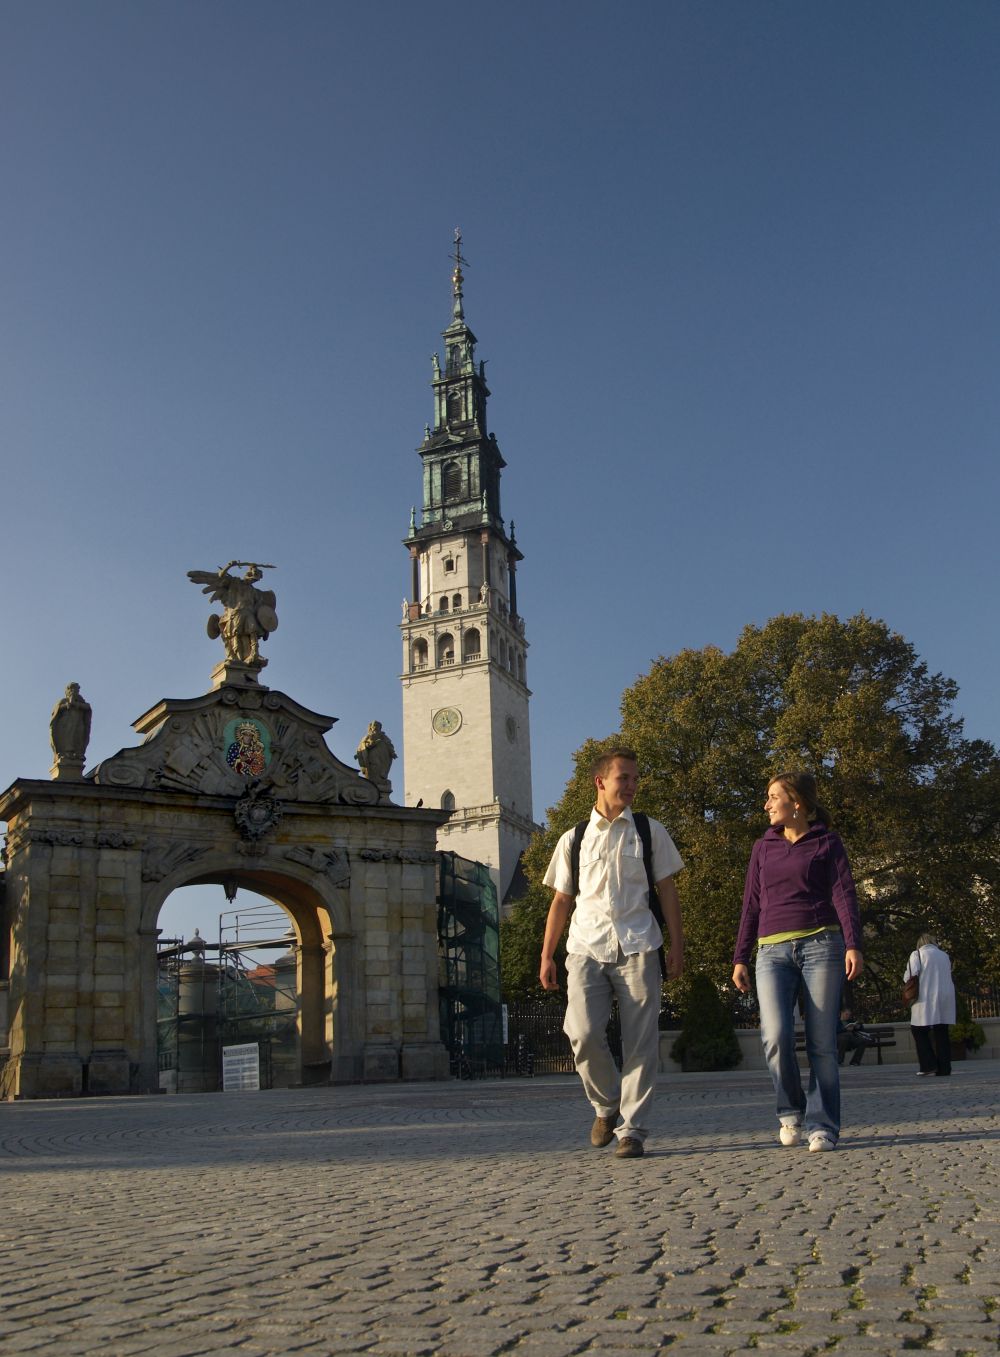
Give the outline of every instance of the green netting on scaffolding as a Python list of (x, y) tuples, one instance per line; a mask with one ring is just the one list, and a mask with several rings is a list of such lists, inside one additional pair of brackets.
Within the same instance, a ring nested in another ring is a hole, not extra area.
[(504, 1056), (500, 991), (499, 940), (499, 913), (497, 893), (488, 867), (447, 852), (438, 853), (439, 869), (438, 910), (439, 980), (442, 1040), (450, 1052), (453, 1072), (465, 1077), (502, 1070)]

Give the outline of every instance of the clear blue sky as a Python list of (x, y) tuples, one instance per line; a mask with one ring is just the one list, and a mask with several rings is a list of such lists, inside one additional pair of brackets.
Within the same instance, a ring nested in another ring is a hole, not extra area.
[(932, 669), (957, 679), (967, 734), (998, 741), (995, 517), (998, 505), (1000, 6), (984, 2), (744, 0), (469, 4), (8, 0), (0, 5), (0, 427), (6, 571), (0, 784), (49, 773), (48, 713), (70, 680), (94, 706), (91, 763), (136, 740), (129, 723), (159, 699), (203, 693), (222, 648), (205, 637), (206, 601), (185, 575), (236, 558), (274, 562), (280, 629), (266, 644), (268, 683), (338, 720), (329, 744), (347, 762), (371, 718), (401, 743), (399, 611), (409, 578), (402, 538), (421, 487), (416, 446), (431, 415), (430, 357), (449, 318), (451, 233), (460, 224), (468, 258), (465, 307), (494, 391), (489, 414), (507, 461), (501, 504), (525, 555), (518, 588), (528, 636), (536, 819), (559, 798), (579, 744), (616, 728), (619, 696), (655, 656), (712, 643), (731, 648), (743, 624), (789, 611), (875, 614), (906, 636)]

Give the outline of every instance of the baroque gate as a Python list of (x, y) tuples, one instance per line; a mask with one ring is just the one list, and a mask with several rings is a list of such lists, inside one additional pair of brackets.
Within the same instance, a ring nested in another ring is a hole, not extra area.
[(297, 938), (300, 1054), (303, 1068), (334, 1081), (446, 1078), (449, 1064), (439, 1033), (435, 834), (444, 813), (393, 806), (384, 769), (369, 778), (333, 757), (323, 737), (334, 721), (257, 682), (258, 665), (240, 664), (231, 658), (214, 673), (215, 689), (196, 699), (162, 701), (134, 723), (144, 742), (103, 761), (85, 778), (70, 765), (49, 781), (17, 780), (0, 798), (0, 817), (8, 824), (0, 980), (7, 977), (7, 1058), (0, 1089), (5, 1099), (157, 1091), (156, 937), (159, 910), (172, 890), (196, 883), (236, 883), (284, 906)]

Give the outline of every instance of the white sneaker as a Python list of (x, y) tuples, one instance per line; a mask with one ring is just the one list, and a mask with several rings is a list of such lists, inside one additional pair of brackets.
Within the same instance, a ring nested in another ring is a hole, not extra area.
[(782, 1146), (787, 1147), (799, 1146), (802, 1142), (802, 1134), (800, 1125), (788, 1125), (782, 1124), (779, 1129), (779, 1140)]
[(824, 1152), (833, 1151), (836, 1147), (836, 1143), (828, 1133), (821, 1131), (810, 1134), (808, 1148), (810, 1152)]

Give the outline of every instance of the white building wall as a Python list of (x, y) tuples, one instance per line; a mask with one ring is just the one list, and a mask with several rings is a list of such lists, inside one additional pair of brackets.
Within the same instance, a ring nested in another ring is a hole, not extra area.
[[(455, 815), (439, 832), (438, 847), (487, 864), (491, 868), (501, 901), (533, 831), (528, 690), (517, 674), (525, 675), (526, 641), (507, 619), (506, 557), (490, 543), (491, 577), (505, 581), (502, 590), (491, 582), (488, 608), (479, 598), (483, 562), (478, 536), (435, 542), (421, 558), (423, 608), (418, 618), (403, 623), (403, 701), (404, 805), (438, 809), (446, 792), (454, 798)], [(454, 733), (444, 734), (434, 728), (435, 713), (451, 708), (461, 713), (461, 724)], [(472, 627), (478, 632), (478, 660), (464, 660), (464, 639)], [(426, 668), (413, 670), (413, 645), (418, 638), (426, 643)], [(438, 664), (441, 637), (451, 636), (454, 663)], [(461, 606), (455, 610), (454, 595), (461, 594)], [(441, 608), (441, 598), (447, 599), (447, 612)], [(505, 667), (509, 653), (512, 672)]]

